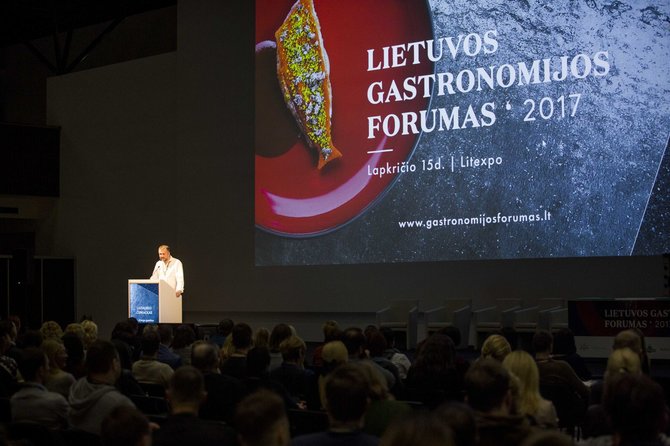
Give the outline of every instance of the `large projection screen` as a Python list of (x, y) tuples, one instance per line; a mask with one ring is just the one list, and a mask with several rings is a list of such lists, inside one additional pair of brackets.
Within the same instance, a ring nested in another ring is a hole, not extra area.
[(410, 0), (256, 0), (255, 265), (313, 265), (485, 259), (654, 255), (670, 252), (668, 193), (670, 174), (667, 155), (670, 126), (670, 4), (666, 1), (570, 1), (542, 2)]

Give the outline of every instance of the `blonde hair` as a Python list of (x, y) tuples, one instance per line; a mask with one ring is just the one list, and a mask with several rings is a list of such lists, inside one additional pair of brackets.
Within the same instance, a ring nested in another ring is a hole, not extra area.
[(66, 327), (64, 331), (65, 334), (70, 333), (76, 334), (82, 341), (83, 342), (84, 341), (85, 333), (83, 328), (81, 324), (79, 323), (71, 323), (66, 326)]
[(98, 336), (98, 328), (96, 323), (90, 320), (85, 320), (80, 323), (83, 330), (84, 335), (82, 340), (84, 344), (84, 348), (87, 349), (91, 344), (97, 340)]
[(268, 348), (269, 344), (270, 333), (267, 328), (259, 328), (256, 332), (253, 341), (254, 347), (263, 347)]
[(57, 340), (53, 339), (47, 339), (42, 342), (41, 347), (42, 350), (47, 357), (49, 362), (50, 374), (55, 374), (61, 370), (56, 361), (56, 357), (61, 349), (65, 349), (64, 345)]
[(626, 374), (641, 374), (641, 365), (639, 355), (628, 347), (613, 350), (608, 359), (605, 375), (605, 379), (611, 378), (615, 375)]
[(493, 334), (486, 339), (481, 349), (481, 357), (483, 358), (490, 357), (499, 361), (502, 362), (507, 355), (511, 353), (512, 350), (510, 345), (506, 338), (498, 334)]
[(508, 354), (502, 362), (504, 368), (518, 378), (518, 394), (516, 406), (520, 414), (525, 415), (535, 415), (539, 408), (540, 401), (542, 400), (539, 390), (539, 373), (537, 365), (533, 357), (525, 351), (518, 350)]
[(60, 341), (63, 335), (63, 331), (61, 327), (57, 322), (53, 321), (47, 321), (42, 324), (40, 329), (40, 333), (41, 333), (43, 340), (53, 339)]

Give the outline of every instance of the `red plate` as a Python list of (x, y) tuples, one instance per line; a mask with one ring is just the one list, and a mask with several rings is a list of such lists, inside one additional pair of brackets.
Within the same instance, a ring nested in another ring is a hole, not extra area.
[[(320, 24), (325, 48), (329, 57), (332, 92), (332, 137), (334, 145), (343, 153), (342, 158), (334, 160), (319, 171), (316, 166), (316, 157), (301, 137), (289, 141), (288, 150), (266, 151), (255, 156), (255, 219), (258, 227), (271, 232), (288, 236), (302, 236), (317, 235), (335, 229), (359, 215), (385, 192), (397, 175), (369, 176), (369, 171), (378, 166), (395, 165), (409, 159), (419, 135), (399, 135), (388, 139), (379, 131), (376, 138), (368, 140), (368, 116), (400, 115), (404, 112), (419, 112), (427, 107), (430, 98), (418, 97), (414, 100), (372, 105), (367, 98), (368, 87), (374, 82), (382, 81), (386, 89), (393, 79), (401, 89), (404, 78), (433, 73), (433, 66), (422, 53), (421, 63), (381, 70), (368, 71), (368, 49), (373, 49), (377, 61), (381, 58), (382, 47), (432, 39), (432, 29), (426, 0), (313, 0)], [(256, 0), (256, 36), (257, 48), (264, 46), (263, 41), (275, 41), (274, 34), (284, 20), (294, 2), (281, 0)], [(367, 153), (382, 149), (394, 149), (390, 152)], [(286, 118), (277, 113), (276, 123)], [(256, 132), (268, 130), (267, 123)], [(270, 115), (269, 123), (275, 122)], [(264, 121), (268, 121), (267, 110)]]

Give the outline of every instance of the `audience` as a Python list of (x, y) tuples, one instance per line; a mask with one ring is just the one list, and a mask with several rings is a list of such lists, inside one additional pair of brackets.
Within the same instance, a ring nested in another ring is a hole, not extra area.
[(176, 369), (183, 364), (181, 357), (170, 348), (173, 340), (173, 330), (171, 325), (167, 324), (160, 324), (158, 327), (158, 332), (160, 339), (160, 343), (157, 357), (158, 361), (169, 365), (172, 369)]
[(269, 347), (269, 341), (270, 333), (268, 329), (262, 327), (258, 328), (253, 338), (253, 343), (254, 347)]
[(411, 362), (406, 354), (403, 353), (395, 347), (395, 334), (391, 328), (387, 327), (383, 327), (379, 330), (386, 340), (387, 347), (383, 355), (397, 368), (400, 379), (405, 380), (410, 367), (411, 367)]
[(83, 332), (83, 340), (85, 351), (98, 337), (98, 328), (96, 323), (91, 320), (83, 320), (80, 325), (81, 325)]
[(507, 355), (512, 351), (511, 345), (505, 337), (499, 334), (491, 334), (484, 342), (481, 349), (481, 358), (492, 358), (500, 362), (502, 362)]
[(226, 339), (230, 334), (234, 325), (233, 321), (230, 319), (224, 319), (219, 322), (216, 331), (209, 339), (209, 341), (215, 344), (220, 348), (222, 348)]
[(322, 352), (324, 346), (329, 342), (341, 339), (342, 335), (342, 331), (339, 326), (337, 322), (333, 320), (327, 320), (322, 327), (322, 331), (324, 336), (324, 341), (314, 349), (312, 359), (312, 366), (317, 369), (323, 367), (323, 363)]
[(152, 442), (151, 431), (151, 426), (146, 416), (136, 409), (128, 406), (119, 406), (110, 412), (110, 414), (103, 420), (101, 428), (101, 446), (151, 446)]
[(265, 389), (261, 389), (245, 397), (237, 407), (234, 424), (237, 430), (237, 436), (240, 446), (288, 446), (290, 439), (289, 423), (283, 400), (275, 393)]
[(143, 383), (159, 384), (166, 388), (174, 371), (170, 366), (162, 362), (158, 361), (157, 357), (160, 344), (160, 339), (158, 331), (149, 331), (143, 335), (141, 343), (142, 353), (140, 359), (132, 364), (132, 374), (138, 382)]
[(299, 404), (304, 404), (311, 409), (318, 409), (320, 405), (318, 395), (318, 388), (316, 376), (311, 370), (305, 369), (304, 365), (304, 361), (306, 353), (306, 344), (300, 337), (292, 335), (281, 342), (279, 346), (283, 361), (280, 366), (270, 371), (269, 377), (283, 385), (291, 396), (292, 400)]
[(193, 367), (197, 368), (202, 373), (207, 397), (201, 406), (199, 414), (202, 419), (219, 420), (231, 423), (234, 415), (236, 405), (241, 399), (243, 392), (242, 383), (237, 379), (220, 373), (219, 369), (220, 359), (217, 346), (215, 344), (203, 341), (196, 341), (193, 345), (191, 362)]
[(365, 350), (366, 340), (364, 333), (360, 328), (354, 327), (350, 327), (344, 331), (343, 338), (344, 345), (346, 346), (348, 354), (348, 362), (370, 361), (380, 371), (386, 380), (389, 389), (393, 389), (396, 384), (396, 379), (392, 373), (373, 362), (369, 359)]
[(280, 345), (284, 340), (289, 338), (293, 334), (290, 326), (281, 322), (275, 326), (272, 331), (269, 339), (268, 348), (270, 352), (271, 359), (270, 366), (270, 370), (279, 367), (283, 361), (282, 355), (280, 349)]
[(587, 381), (591, 379), (592, 375), (583, 358), (577, 353), (577, 349), (573, 332), (568, 328), (562, 328), (553, 334), (553, 359), (565, 361), (570, 365), (577, 375), (582, 381)]
[(382, 446), (461, 446), (456, 443), (453, 440), (451, 431), (447, 425), (437, 418), (426, 413), (419, 412), (407, 417), (391, 426), (381, 439), (379, 445)]
[(517, 377), (519, 385), (518, 394), (515, 404), (518, 413), (528, 418), (531, 424), (537, 426), (545, 428), (558, 428), (558, 419), (555, 408), (552, 402), (545, 399), (541, 396), (539, 388), (539, 374), (537, 366), (531, 355), (524, 351), (517, 350), (506, 356), (502, 363), (504, 368)]
[(71, 409), (69, 415), (69, 422), (73, 427), (99, 435), (101, 430), (101, 423), (114, 408), (121, 406), (135, 407), (133, 403), (116, 389), (115, 385), (121, 373), (121, 366), (117, 350), (112, 342), (101, 340), (97, 340), (89, 347), (86, 358), (87, 376), (81, 378), (72, 385), (69, 398)]
[(220, 367), (222, 373), (238, 379), (244, 379), (247, 375), (246, 369), (247, 365), (247, 355), (252, 346), (252, 329), (247, 323), (239, 323), (234, 326), (230, 336), (233, 348), (233, 353), (224, 361)]
[(60, 341), (63, 334), (63, 331), (61, 327), (57, 322), (53, 321), (45, 321), (42, 325), (40, 329), (40, 333), (42, 334), (43, 341), (49, 340), (53, 340)]
[(64, 370), (67, 364), (68, 355), (62, 343), (53, 339), (47, 339), (42, 344), (41, 349), (47, 356), (49, 367), (44, 383), (45, 387), (49, 390), (60, 394), (67, 398), (72, 385), (76, 380), (74, 376)]
[(195, 342), (196, 338), (195, 332), (191, 326), (186, 324), (182, 324), (177, 327), (175, 331), (171, 346), (172, 349), (181, 359), (182, 364), (186, 365), (190, 365), (191, 351), (191, 345)]
[(67, 332), (62, 336), (62, 341), (67, 353), (67, 357), (65, 371), (73, 375), (77, 379), (78, 379), (86, 375), (84, 343), (81, 338), (77, 333), (71, 332)]
[(19, 390), (11, 396), (11, 412), (13, 421), (32, 421), (53, 429), (67, 427), (67, 417), (69, 409), (68, 403), (63, 395), (50, 391), (43, 385), (48, 374), (48, 363), (45, 353), (39, 348), (31, 347), (23, 350), (18, 364), (20, 372), (24, 379)]
[(459, 402), (448, 402), (437, 408), (434, 413), (435, 417), (448, 425), (451, 429), (454, 442), (457, 446), (475, 446), (478, 442), (478, 436), (475, 413), (471, 407), (466, 404)]
[(374, 436), (381, 437), (389, 426), (398, 420), (408, 415), (412, 412), (412, 408), (405, 402), (395, 400), (389, 392), (384, 377), (379, 373), (378, 369), (368, 362), (363, 361), (358, 363), (368, 382), (368, 387), (370, 403), (365, 415), (363, 431)]
[(6, 354), (12, 346), (11, 335), (11, 331), (14, 326), (12, 322), (2, 321), (0, 324), (0, 397), (8, 397), (16, 391), (18, 383), (18, 365), (15, 359), (10, 357)]
[(195, 445), (202, 446), (215, 445), (219, 446), (234, 445), (236, 440), (234, 430), (222, 423), (203, 420), (198, 417), (200, 407), (207, 395), (202, 374), (195, 368), (191, 366), (183, 366), (176, 370), (171, 379), (166, 395), (170, 404), (171, 414), (153, 434), (153, 445), (158, 446), (173, 446)]
[(325, 386), (326, 410), (328, 414), (330, 427), (328, 431), (304, 435), (293, 438), (292, 446), (313, 446), (345, 445), (358, 446), (377, 445), (379, 441), (377, 437), (361, 432), (363, 425), (365, 413), (370, 402), (369, 393), (369, 384), (361, 365), (356, 363), (350, 363), (340, 366), (327, 376)]

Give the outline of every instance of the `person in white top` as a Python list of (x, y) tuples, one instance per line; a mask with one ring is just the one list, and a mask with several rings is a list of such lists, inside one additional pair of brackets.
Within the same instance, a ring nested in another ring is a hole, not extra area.
[(181, 297), (184, 292), (184, 275), (182, 262), (178, 259), (171, 256), (169, 246), (165, 245), (158, 246), (158, 252), (159, 260), (157, 261), (150, 279), (153, 280), (163, 280), (170, 284), (176, 291), (176, 297)]

